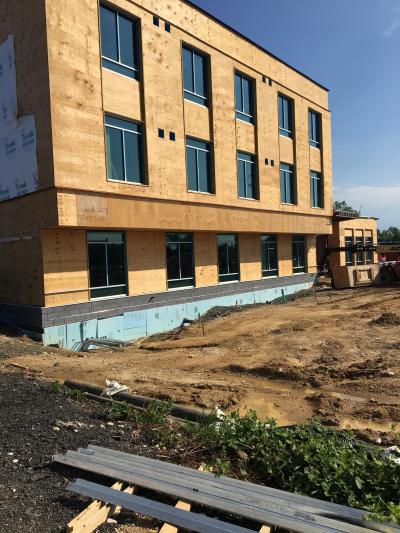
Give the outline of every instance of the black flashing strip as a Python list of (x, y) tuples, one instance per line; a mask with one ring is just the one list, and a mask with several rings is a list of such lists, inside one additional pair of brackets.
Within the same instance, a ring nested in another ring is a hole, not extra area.
[(259, 44), (255, 42), (248, 37), (226, 23), (224, 22), (194, 3), (190, 0), (182, 0), (182, 1), (214, 21), (243, 39), (263, 52), (267, 54), (274, 59), (278, 61), (299, 74), (324, 90), (330, 93), (330, 89), (321, 84), (309, 76), (272, 53)]

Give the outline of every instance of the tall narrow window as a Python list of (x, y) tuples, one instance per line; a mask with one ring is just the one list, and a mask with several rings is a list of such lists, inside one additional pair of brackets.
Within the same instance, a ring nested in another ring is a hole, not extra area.
[(255, 157), (246, 153), (238, 152), (237, 156), (238, 172), (238, 183), (239, 197), (250, 199), (258, 199), (257, 168)]
[[(365, 258), (366, 264), (371, 264), (373, 261), (373, 252), (371, 248), (365, 251)], [(365, 237), (365, 245), (369, 247), (372, 247), (373, 245), (373, 238), (371, 237)]]
[(90, 294), (91, 298), (96, 298), (120, 295), (126, 295), (127, 291), (125, 253), (125, 241), (123, 232), (88, 232), (88, 254), (90, 285)]
[(262, 276), (265, 277), (274, 276), (278, 275), (278, 258), (277, 239), (276, 235), (261, 235), (261, 248), (262, 270)]
[(235, 92), (236, 114), (236, 118), (250, 123), (254, 123), (254, 112), (253, 81), (245, 76), (239, 73), (235, 73)]
[(208, 57), (186, 46), (184, 46), (182, 50), (183, 58), (183, 66), (184, 98), (190, 100), (204, 106), (208, 106), (208, 95), (209, 91), (208, 72)]
[(134, 122), (106, 115), (105, 119), (106, 133), (106, 143), (107, 161), (108, 179), (145, 184), (145, 176), (143, 160), (142, 126)]
[[(354, 266), (354, 255), (351, 249), (349, 249), (345, 251), (345, 258), (346, 266)], [(348, 248), (354, 245), (352, 236), (346, 236), (345, 239), (345, 247)]]
[(168, 288), (171, 289), (187, 287), (194, 287), (193, 245), (192, 233), (170, 233), (166, 235), (167, 279), (168, 277)]
[(293, 269), (293, 273), (301, 273), (306, 271), (306, 264), (305, 241), (305, 236), (293, 236), (292, 245)]
[(139, 79), (139, 49), (138, 26), (137, 21), (128, 18), (117, 11), (108, 7), (101, 5), (100, 9), (101, 43), (102, 65), (109, 69), (124, 75), (135, 79)]
[(280, 166), (281, 190), (281, 203), (294, 204), (296, 203), (295, 171), (293, 166), (285, 163), (281, 163)]
[(324, 204), (323, 199), (323, 181), (321, 173), (313, 171), (311, 171), (311, 203), (312, 207), (317, 208), (323, 208)]
[(211, 159), (211, 149), (210, 144), (190, 138), (186, 138), (186, 145), (187, 174), (189, 191), (208, 193), (214, 193), (213, 165)]
[(224, 282), (235, 281), (239, 280), (239, 269), (238, 246), (238, 240), (236, 234), (220, 234), (217, 236), (218, 254), (219, 281)]
[(278, 96), (279, 120), (279, 133), (284, 136), (292, 138), (293, 136), (293, 102), (292, 100), (281, 95)]
[[(364, 263), (364, 251), (359, 249), (357, 249), (356, 257), (357, 265), (363, 265)], [(364, 244), (363, 238), (362, 236), (358, 236), (357, 238), (356, 236), (356, 242), (357, 248), (363, 247), (363, 242)]]
[(310, 145), (316, 148), (320, 148), (321, 142), (321, 115), (313, 110), (309, 110), (309, 139)]

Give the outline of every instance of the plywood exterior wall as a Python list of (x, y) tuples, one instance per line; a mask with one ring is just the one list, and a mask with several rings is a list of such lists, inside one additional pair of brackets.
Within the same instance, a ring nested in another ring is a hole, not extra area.
[(215, 233), (205, 232), (194, 234), (194, 251), (195, 273), (195, 281), (197, 287), (202, 287), (214, 285), (218, 284), (218, 273), (217, 242), (217, 238)]
[[(338, 247), (345, 246), (345, 237), (351, 237), (355, 243), (356, 237), (372, 237), (373, 241), (373, 244), (377, 244), (378, 238), (377, 219), (373, 218), (362, 217), (351, 220), (334, 221), (333, 226), (333, 234), (329, 236), (328, 241), (330, 247)], [(331, 268), (346, 267), (346, 255), (344, 251), (340, 252), (331, 253), (330, 260), (330, 264)], [(378, 255), (373, 253), (372, 263), (378, 263)]]
[(256, 234), (249, 234), (245, 233), (239, 235), (239, 248), (240, 270), (240, 281), (248, 281), (260, 279), (262, 277), (261, 268), (261, 251), (260, 236)]

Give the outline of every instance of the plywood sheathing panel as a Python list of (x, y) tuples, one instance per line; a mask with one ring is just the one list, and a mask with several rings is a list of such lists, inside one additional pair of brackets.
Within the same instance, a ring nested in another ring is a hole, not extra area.
[(261, 269), (261, 253), (260, 236), (257, 234), (244, 233), (239, 235), (240, 266), (240, 281), (248, 281), (260, 279), (262, 278)]
[[(377, 244), (378, 240), (377, 219), (373, 218), (364, 218), (362, 217), (351, 220), (335, 221), (333, 223), (333, 232), (328, 239), (328, 243), (330, 247), (334, 247), (345, 246), (345, 237), (352, 237), (353, 241), (358, 237), (372, 237), (374, 244)], [(330, 264), (331, 268), (345, 267), (346, 263), (346, 252), (333, 252), (330, 257)], [(376, 253), (372, 253), (372, 263), (378, 263), (378, 257)], [(346, 271), (343, 275), (347, 276)]]
[(102, 71), (103, 97), (103, 104), (104, 112), (116, 115), (137, 121), (142, 121), (143, 117), (141, 101), (140, 83), (136, 80), (127, 77), (104, 68)]
[(212, 138), (210, 124), (210, 111), (208, 108), (187, 100), (184, 103), (185, 127), (185, 137), (189, 136), (195, 138), (206, 141), (212, 141)]
[(292, 236), (288, 235), (280, 234), (278, 237), (278, 244), (279, 266), (279, 276), (291, 276), (293, 273), (292, 247)]
[(316, 242), (316, 236), (312, 235), (306, 237), (306, 243), (307, 265), (307, 273), (314, 273), (318, 271), (317, 261)]
[(246, 152), (251, 154), (255, 154), (257, 150), (256, 147), (256, 130), (254, 125), (240, 120), (236, 120), (236, 134), (237, 150), (239, 151)]
[(195, 273), (196, 287), (203, 287), (218, 284), (218, 273), (217, 242), (217, 237), (215, 233), (203, 232), (205, 233), (194, 233), (194, 251)]

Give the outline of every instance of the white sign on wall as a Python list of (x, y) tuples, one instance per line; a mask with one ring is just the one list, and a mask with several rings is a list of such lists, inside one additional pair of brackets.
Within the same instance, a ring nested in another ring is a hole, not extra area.
[(35, 117), (31, 115), (18, 118), (14, 45), (14, 40), (11, 35), (0, 47), (0, 202), (38, 190), (38, 173), (36, 147), (36, 130)]

